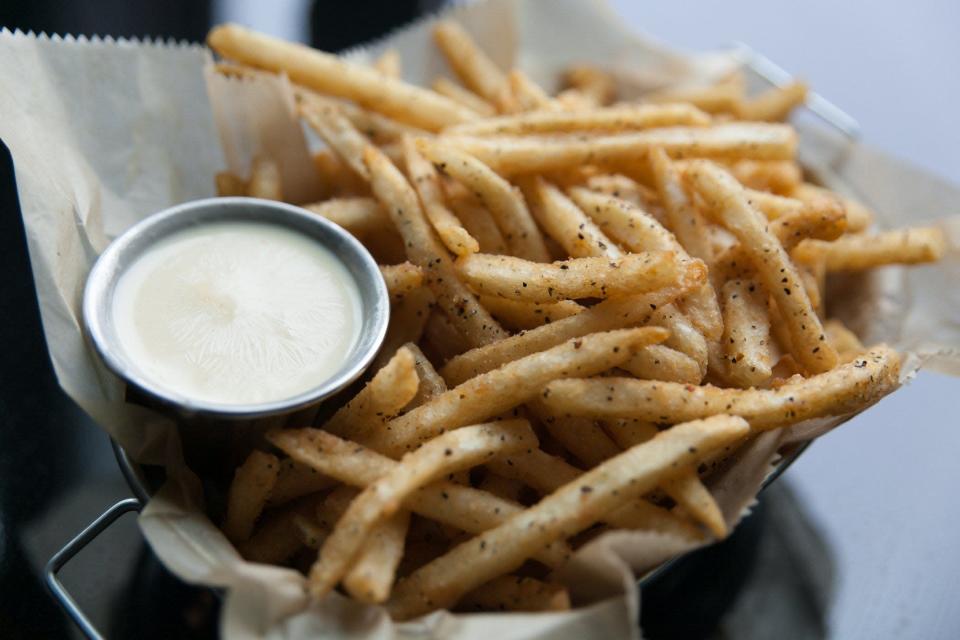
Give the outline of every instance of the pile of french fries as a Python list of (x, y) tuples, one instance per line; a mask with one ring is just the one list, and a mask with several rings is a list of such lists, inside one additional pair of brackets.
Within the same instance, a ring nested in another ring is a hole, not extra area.
[[(898, 386), (899, 357), (886, 345), (865, 348), (851, 331), (829, 316), (824, 283), (828, 273), (936, 261), (944, 251), (944, 237), (934, 228), (873, 232), (868, 208), (806, 181), (796, 159), (797, 134), (784, 120), (807, 96), (802, 82), (747, 97), (739, 75), (706, 89), (664, 90), (632, 103), (616, 103), (616, 84), (608, 73), (586, 65), (568, 69), (560, 93), (551, 96), (518, 69), (501, 71), (456, 23), (441, 20), (434, 29), (436, 45), (461, 85), (440, 77), (427, 89), (400, 79), (401, 57), (390, 51), (369, 67), (230, 25), (214, 28), (207, 41), (222, 58), (218, 71), (235, 77), (283, 73), (292, 81), (300, 115), (327, 145), (314, 158), (323, 201), (301, 205), (354, 233), (381, 263), (393, 306), (388, 336), (367, 385), (333, 414), (299, 414), (290, 427), (273, 431), (237, 470), (230, 488), (223, 531), (248, 560), (302, 567), (316, 599), (337, 588), (363, 602), (384, 604), (395, 619), (408, 619), (436, 609), (538, 611), (570, 608), (570, 596), (551, 577), (579, 546), (610, 529), (650, 530), (697, 541), (724, 538), (729, 526), (703, 480), (754, 435), (814, 418), (857, 413)], [(248, 176), (218, 175), (219, 193), (284, 199), (277, 163), (260, 156)]]

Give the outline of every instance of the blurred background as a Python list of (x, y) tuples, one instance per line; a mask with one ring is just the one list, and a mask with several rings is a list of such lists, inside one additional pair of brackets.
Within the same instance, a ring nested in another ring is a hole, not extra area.
[[(924, 372), (911, 385), (812, 446), (763, 499), (754, 514), (731, 540), (694, 558), (644, 595), (643, 618), (650, 637), (728, 638), (956, 638), (960, 632), (960, 594), (952, 584), (960, 566), (960, 516), (955, 493), (960, 434), (956, 427), (957, 381)], [(860, 121), (865, 142), (906, 159), (947, 180), (960, 184), (960, 168), (955, 111), (960, 99), (960, 37), (960, 4), (952, 0), (858, 2), (765, 3), (749, 1), (666, 3), (612, 0), (611, 5), (631, 28), (649, 33), (671, 46), (700, 50), (742, 41), (813, 84), (814, 88)], [(10, 159), (5, 150), (0, 161), (0, 268), (4, 274), (0, 340), (0, 635), (7, 638), (78, 637), (78, 633), (44, 590), (39, 576), (48, 557), (110, 504), (129, 494), (105, 436), (58, 390), (45, 352), (23, 238)], [(0, 0), (0, 26), (52, 33), (167, 38), (201, 42), (211, 24), (229, 20), (335, 52), (378, 36), (444, 4), (439, 0), (312, 2), (308, 0), (132, 1)], [(139, 535), (133, 517), (127, 516), (72, 562), (62, 574), (65, 583), (107, 638), (215, 637), (219, 602), (210, 591), (184, 586), (159, 566)]]

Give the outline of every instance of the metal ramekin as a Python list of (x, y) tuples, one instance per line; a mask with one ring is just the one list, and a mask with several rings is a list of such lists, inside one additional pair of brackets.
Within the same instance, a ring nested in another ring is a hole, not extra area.
[[(286, 413), (314, 404), (342, 389), (357, 378), (371, 362), (383, 342), (389, 319), (389, 296), (376, 262), (363, 245), (339, 226), (295, 206), (273, 201), (252, 198), (232, 197), (199, 200), (175, 206), (153, 215), (137, 224), (114, 241), (99, 258), (88, 276), (83, 301), (83, 318), (90, 340), (108, 368), (136, 390), (183, 415), (233, 419), (251, 419)], [(362, 324), (357, 343), (342, 367), (324, 383), (301, 394), (278, 401), (248, 404), (216, 403), (201, 401), (162, 387), (149, 378), (126, 354), (114, 326), (112, 310), (114, 293), (121, 275), (149, 248), (170, 235), (198, 225), (227, 221), (264, 223), (282, 226), (314, 239), (339, 258), (357, 283), (360, 294)]]

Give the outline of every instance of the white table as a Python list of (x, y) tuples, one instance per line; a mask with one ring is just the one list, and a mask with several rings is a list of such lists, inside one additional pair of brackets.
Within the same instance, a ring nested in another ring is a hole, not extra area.
[[(830, 619), (831, 638), (954, 638), (960, 636), (960, 594), (955, 577), (960, 567), (960, 504), (955, 489), (960, 461), (960, 381), (924, 372), (914, 383), (813, 445), (786, 474), (819, 525), (834, 553), (838, 582)], [(865, 142), (906, 159), (956, 183), (960, 183), (960, 134), (955, 120), (960, 96), (960, 3), (944, 0), (923, 0), (909, 4), (886, 1), (844, 3), (816, 0), (801, 3), (723, 2), (633, 2), (612, 0), (613, 6), (631, 25), (675, 46), (700, 50), (742, 40), (793, 73), (806, 78), (821, 93), (860, 121)], [(950, 213), (960, 213), (960, 201)]]

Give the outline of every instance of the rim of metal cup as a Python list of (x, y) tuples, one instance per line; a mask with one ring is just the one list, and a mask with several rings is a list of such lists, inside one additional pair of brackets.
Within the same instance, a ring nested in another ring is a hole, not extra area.
[[(372, 361), (383, 343), (389, 320), (389, 296), (377, 263), (363, 245), (345, 230), (320, 216), (290, 204), (254, 198), (230, 197), (198, 200), (174, 206), (152, 215), (134, 226), (113, 241), (97, 260), (88, 276), (83, 299), (83, 320), (89, 339), (106, 366), (130, 386), (165, 405), (186, 414), (222, 418), (249, 419), (288, 413), (321, 401), (342, 389), (359, 377)], [(215, 403), (194, 399), (158, 384), (142, 372), (126, 354), (113, 325), (113, 296), (120, 277), (147, 250), (161, 240), (186, 229), (218, 222), (251, 222), (278, 225), (313, 238), (340, 259), (357, 284), (362, 309), (360, 334), (357, 342), (343, 366), (325, 382), (309, 390), (291, 397), (273, 401), (247, 404)]]

